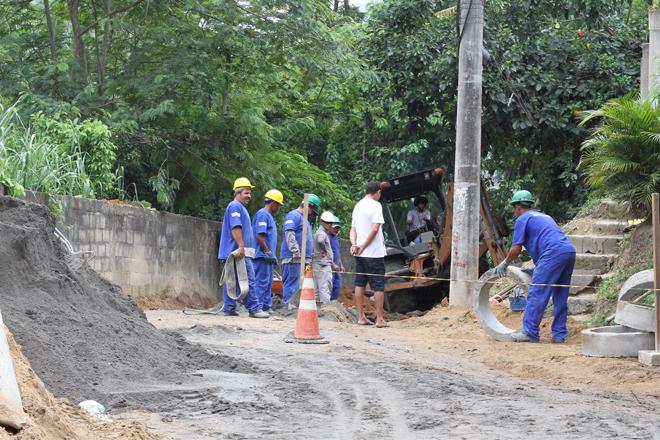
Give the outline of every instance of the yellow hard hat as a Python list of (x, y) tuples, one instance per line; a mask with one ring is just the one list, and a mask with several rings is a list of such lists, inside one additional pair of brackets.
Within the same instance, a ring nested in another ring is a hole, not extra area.
[(275, 189), (271, 189), (265, 194), (265, 198), (268, 199), (272, 200), (276, 202), (281, 205), (283, 205), (284, 199), (283, 194), (279, 191)]
[(255, 188), (247, 178), (244, 177), (240, 177), (236, 179), (234, 183), (233, 188), (234, 191), (239, 188), (248, 187), (251, 189)]

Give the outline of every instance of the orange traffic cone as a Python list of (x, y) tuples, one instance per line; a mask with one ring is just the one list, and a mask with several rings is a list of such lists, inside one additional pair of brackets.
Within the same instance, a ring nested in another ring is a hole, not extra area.
[(295, 326), (295, 330), (288, 335), (284, 342), (293, 342), (315, 344), (324, 344), (330, 342), (324, 338), (320, 334), (318, 315), (316, 305), (314, 285), (311, 268), (308, 268), (304, 276), (300, 299)]

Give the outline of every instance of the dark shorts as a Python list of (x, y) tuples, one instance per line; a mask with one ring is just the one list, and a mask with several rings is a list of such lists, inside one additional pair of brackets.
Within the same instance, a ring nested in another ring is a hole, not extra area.
[[(383, 275), (385, 274), (385, 267), (384, 258), (355, 257), (356, 261), (356, 271), (358, 274), (355, 278), (355, 286), (360, 287), (365, 287), (368, 282), (373, 291), (384, 291), (385, 283), (385, 279)], [(368, 275), (362, 275), (364, 274), (370, 274)]]

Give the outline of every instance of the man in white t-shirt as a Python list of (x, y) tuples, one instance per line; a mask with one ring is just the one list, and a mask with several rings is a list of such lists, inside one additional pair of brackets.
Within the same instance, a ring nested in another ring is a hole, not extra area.
[(358, 325), (371, 325), (375, 324), (365, 316), (363, 308), (364, 293), (367, 282), (375, 293), (375, 301), (377, 317), (376, 327), (387, 327), (384, 317), (384, 308), (385, 266), (384, 259), (386, 251), (382, 227), (384, 220), (382, 206), (379, 202), (381, 195), (380, 184), (374, 180), (366, 184), (365, 195), (355, 206), (352, 215), (352, 223), (350, 232), (351, 248), (351, 254), (355, 256), (356, 262), (355, 295), (356, 306), (359, 314)]

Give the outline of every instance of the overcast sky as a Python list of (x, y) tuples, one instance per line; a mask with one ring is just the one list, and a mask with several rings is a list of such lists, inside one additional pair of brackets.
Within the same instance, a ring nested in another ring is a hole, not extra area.
[(358, 6), (361, 11), (365, 11), (366, 7), (367, 4), (372, 2), (375, 1), (379, 1), (377, 0), (350, 0), (350, 3), (353, 5)]

